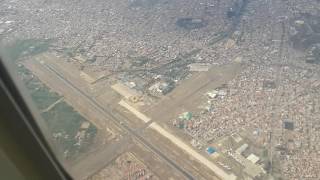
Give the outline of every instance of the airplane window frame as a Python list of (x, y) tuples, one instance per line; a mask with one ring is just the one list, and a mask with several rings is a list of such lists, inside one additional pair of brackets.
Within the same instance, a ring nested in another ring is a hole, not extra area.
[[(31, 102), (31, 100), (24, 92), (24, 87), (20, 84), (18, 79), (13, 70), (12, 65), (9, 61), (0, 58), (0, 104), (1, 112), (0, 110), (1, 123), (2, 137), (0, 138), (1, 142), (1, 150), (13, 163), (21, 173), (25, 179), (34, 179), (35, 177), (49, 179), (72, 179), (58, 156), (54, 153), (53, 144), (46, 134), (44, 122), (36, 111)], [(26, 167), (28, 166), (34, 166), (32, 167)]]

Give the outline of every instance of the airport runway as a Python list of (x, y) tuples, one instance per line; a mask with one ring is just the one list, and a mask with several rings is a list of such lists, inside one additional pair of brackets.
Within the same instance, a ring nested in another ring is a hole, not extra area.
[(62, 81), (76, 92), (89, 101), (92, 106), (102, 112), (106, 117), (107, 118), (111, 120), (120, 128), (124, 130), (128, 133), (133, 136), (134, 140), (135, 139), (142, 144), (148, 149), (150, 150), (163, 160), (169, 165), (185, 176), (188, 179), (193, 180), (194, 178), (193, 176), (183, 169), (173, 161), (170, 159), (165, 155), (158, 149), (153, 145), (150, 143), (142, 136), (136, 131), (123, 123), (126, 118), (120, 113), (114, 110), (112, 110), (106, 109), (99, 104), (96, 100), (92, 98), (70, 82), (70, 81), (66, 79), (56, 70), (51, 66), (48, 64), (43, 63), (42, 66), (54, 74)]

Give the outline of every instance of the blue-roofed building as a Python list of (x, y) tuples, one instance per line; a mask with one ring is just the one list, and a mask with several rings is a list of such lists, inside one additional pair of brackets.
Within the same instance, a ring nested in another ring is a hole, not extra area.
[(212, 147), (208, 147), (206, 150), (209, 155), (210, 155), (216, 152), (216, 149)]

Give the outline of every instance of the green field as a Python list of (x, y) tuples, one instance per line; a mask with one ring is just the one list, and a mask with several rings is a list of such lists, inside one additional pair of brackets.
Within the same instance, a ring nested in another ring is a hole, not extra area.
[(24, 40), (18, 40), (14, 42), (13, 42), (5, 47), (4, 46), (3, 53), (4, 57), (10, 60), (15, 61), (22, 57), (27, 56), (31, 56), (39, 54), (48, 50), (52, 41), (53, 40), (43, 39), (28, 39)]
[(64, 102), (57, 104), (54, 108), (49, 111), (42, 114), (43, 117), (47, 123), (51, 130), (58, 137), (54, 137), (60, 146), (61, 145), (62, 148), (66, 153), (68, 150), (67, 157), (72, 159), (74, 155), (80, 152), (85, 152), (92, 141), (97, 131), (97, 129), (91, 124), (88, 129), (85, 130), (85, 137), (82, 142), (81, 145), (77, 145), (77, 141), (79, 141), (75, 137), (79, 131), (81, 124), (87, 120), (85, 119), (70, 106)]
[[(41, 113), (43, 118), (47, 124), (53, 138), (66, 159), (72, 159), (76, 157), (78, 153), (86, 152), (90, 146), (93, 141), (97, 131), (96, 127), (90, 123), (89, 127), (81, 130), (80, 128), (81, 124), (88, 121), (77, 112), (69, 105), (65, 102), (61, 101), (54, 106), (48, 111)], [(18, 71), (29, 92), (29, 93), (33, 100), (35, 105), (39, 110), (41, 112), (46, 109), (62, 97), (58, 93), (53, 92), (46, 86), (27, 69), (21, 65), (18, 67)], [(79, 145), (79, 138), (75, 136), (82, 134), (81, 142)]]

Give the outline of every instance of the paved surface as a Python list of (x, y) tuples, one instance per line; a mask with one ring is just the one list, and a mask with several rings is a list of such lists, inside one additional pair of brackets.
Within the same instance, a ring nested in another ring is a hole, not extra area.
[(206, 158), (202, 156), (202, 155), (186, 144), (181, 140), (161, 127), (160, 125), (154, 122), (149, 127), (155, 130), (163, 136), (170, 140), (173, 143), (184, 151), (186, 152), (203, 164), (218, 175), (221, 179), (228, 180), (236, 180), (236, 176), (233, 174), (228, 174), (220, 168)]

